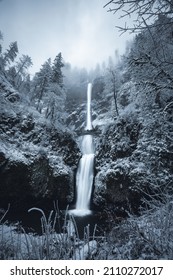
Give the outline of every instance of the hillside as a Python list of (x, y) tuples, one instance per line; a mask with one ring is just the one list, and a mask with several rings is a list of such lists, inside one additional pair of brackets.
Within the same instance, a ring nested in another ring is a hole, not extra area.
[(0, 193), (1, 207), (10, 203), (15, 205), (15, 208), (29, 207), (35, 202), (45, 199), (58, 200), (62, 206), (67, 205), (73, 198), (74, 173), (80, 156), (80, 151), (69, 130), (64, 130), (51, 124), (51, 122), (45, 119), (34, 107), (29, 105), (26, 100), (10, 84), (4, 76), (0, 75), (0, 88), (1, 100), (0, 111), (1, 143), (0, 147), (1, 163), (1, 184)]

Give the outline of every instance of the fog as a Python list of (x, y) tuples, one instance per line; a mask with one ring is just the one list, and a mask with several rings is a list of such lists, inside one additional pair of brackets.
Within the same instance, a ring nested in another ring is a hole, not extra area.
[(32, 59), (33, 63), (31, 73), (38, 71), (41, 65), (49, 58), (53, 59), (60, 51), (65, 61), (71, 63), (73, 67), (77, 67), (94, 68), (97, 63), (101, 63), (108, 60), (108, 56), (114, 56), (116, 50), (118, 50), (119, 54), (123, 54), (126, 47), (126, 41), (130, 39), (130, 35), (126, 34), (121, 36), (115, 26), (121, 24), (121, 22), (118, 15), (107, 12), (107, 8), (102, 7), (109, 1), (107, 0), (31, 0), (2, 0), (0, 3), (0, 29), (3, 34), (3, 51), (7, 48), (10, 42), (17, 41), (20, 55), (25, 54), (29, 55)]

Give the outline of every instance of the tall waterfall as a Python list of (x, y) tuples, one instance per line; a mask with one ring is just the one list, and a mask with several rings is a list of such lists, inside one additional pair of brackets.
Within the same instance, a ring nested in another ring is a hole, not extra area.
[[(71, 209), (71, 213), (77, 216), (82, 216), (87, 215), (91, 213), (90, 208), (90, 204), (92, 191), (94, 172), (94, 150), (93, 139), (92, 135), (88, 134), (82, 137), (81, 149), (83, 155), (81, 159), (80, 158), (79, 166), (77, 171), (76, 180), (76, 190), (77, 196), (76, 205), (76, 209), (72, 210)], [(90, 131), (88, 130), (92, 130), (91, 111), (91, 100), (92, 84), (90, 83), (88, 84), (87, 95), (87, 112), (86, 125), (85, 130)]]
[(92, 126), (91, 115), (91, 100), (92, 84), (90, 83), (88, 84), (87, 93), (87, 119), (86, 126), (85, 130), (92, 130)]

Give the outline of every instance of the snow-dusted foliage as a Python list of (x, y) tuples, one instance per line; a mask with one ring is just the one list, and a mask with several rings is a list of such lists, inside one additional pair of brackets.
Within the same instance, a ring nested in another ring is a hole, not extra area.
[(32, 103), (41, 114), (43, 114), (45, 118), (50, 120), (50, 122), (56, 126), (63, 124), (65, 120), (66, 115), (64, 111), (65, 100), (66, 96), (65, 90), (63, 86), (63, 76), (61, 68), (63, 67), (62, 58), (61, 54), (59, 54), (52, 65), (50, 58), (43, 64), (39, 72), (36, 73), (31, 84), (31, 89)]
[[(122, 33), (126, 32), (127, 31), (136, 32), (149, 28), (153, 26), (158, 26), (157, 22), (156, 21), (159, 15), (161, 17), (168, 16), (171, 20), (172, 18), (172, 9), (173, 5), (172, 1), (166, 0), (149, 0), (151, 1), (143, 0), (121, 0), (117, 1), (111, 0), (106, 2), (104, 7), (109, 7), (109, 11), (115, 13), (120, 13), (121, 17), (126, 20), (125, 21), (124, 25), (118, 26), (118, 27)], [(129, 21), (127, 20), (132, 17), (134, 19)], [(164, 23), (161, 23), (160, 26), (164, 25)]]
[[(0, 128), (1, 132), (0, 147), (0, 170), (1, 174), (0, 201), (1, 205), (7, 203), (16, 203), (16, 207), (24, 207), (25, 203), (30, 203), (34, 199), (47, 199), (60, 196), (62, 202), (72, 198), (73, 194), (73, 171), (79, 159), (80, 153), (70, 131), (63, 125), (65, 90), (56, 81), (52, 81), (52, 72), (56, 70), (47, 61), (33, 81), (31, 81), (27, 71), (32, 64), (30, 56), (24, 55), (15, 63), (17, 51), (17, 42), (10, 44), (9, 49), (5, 52), (0, 52), (1, 63), (0, 72), (0, 93), (1, 97), (0, 112)], [(72, 156), (74, 146), (76, 151)], [(20, 206), (18, 200), (20, 196)]]
[[(115, 248), (109, 257), (114, 259), (131, 259), (135, 258), (148, 259), (172, 258), (172, 234), (173, 214), (172, 206), (173, 174), (172, 170), (173, 162), (172, 158), (173, 152), (172, 142), (173, 138), (173, 101), (172, 42), (171, 19), (161, 15), (155, 23), (152, 28), (147, 28), (136, 36), (128, 52), (118, 65), (114, 65), (111, 71), (118, 71), (116, 87), (116, 98), (118, 114), (115, 114), (115, 97), (109, 68), (104, 80), (105, 85), (102, 97), (105, 101), (109, 96), (109, 112), (102, 113), (99, 108), (100, 99), (96, 108), (96, 117), (94, 121), (100, 128), (100, 135), (96, 152), (96, 171), (94, 197), (94, 203), (103, 207), (108, 216), (108, 220), (115, 224), (115, 229), (111, 233), (110, 249), (113, 241)], [(119, 216), (123, 222), (116, 226)], [(127, 215), (127, 220), (122, 219), (122, 215)], [(135, 212), (140, 218), (134, 216)], [(113, 116), (109, 120), (108, 115)], [(168, 234), (170, 238), (165, 238)], [(102, 118), (103, 122), (98, 121)]]

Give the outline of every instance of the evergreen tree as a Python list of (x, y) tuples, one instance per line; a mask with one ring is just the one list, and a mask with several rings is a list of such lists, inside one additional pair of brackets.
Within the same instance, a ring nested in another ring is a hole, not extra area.
[(25, 81), (25, 79), (28, 74), (27, 69), (28, 71), (28, 68), (32, 66), (32, 62), (31, 58), (27, 55), (22, 55), (22, 56), (17, 63), (15, 67), (15, 72), (16, 72), (14, 76), (14, 83), (15, 87), (19, 90), (19, 89), (24, 81)]
[(42, 99), (44, 94), (47, 90), (50, 84), (52, 78), (52, 74), (51, 59), (49, 58), (42, 66), (39, 72), (37, 72), (33, 80), (32, 85), (33, 98), (37, 100), (37, 109), (39, 109), (40, 103)]
[(18, 53), (18, 48), (16, 40), (15, 42), (13, 42), (9, 45), (9, 49), (7, 49), (3, 56), (3, 61), (5, 67), (6, 65), (12, 63), (10, 62), (14, 62), (14, 60), (16, 57)]
[(55, 57), (54, 63), (53, 61), (52, 72), (53, 70), (52, 75), (52, 82), (58, 83), (57, 84), (61, 87), (63, 87), (63, 76), (62, 69), (64, 66), (63, 60), (61, 52)]
[[(153, 28), (149, 30), (145, 30), (136, 36), (130, 52), (128, 57), (128, 61), (129, 71), (133, 76), (133, 80), (136, 84), (137, 89), (140, 91), (140, 95), (143, 99), (142, 103), (147, 102), (150, 107), (154, 106), (158, 106), (160, 108), (165, 107), (169, 101), (172, 95), (173, 85), (173, 72), (172, 68), (173, 52), (173, 48), (172, 27), (170, 23), (171, 19), (164, 16), (159, 16), (158, 20), (154, 23)], [(164, 27), (167, 22), (167, 29)]]
[(19, 62), (17, 62), (16, 69), (17, 73), (16, 71), (16, 76), (20, 74), (21, 76), (25, 77), (26, 73), (27, 75), (26, 70), (33, 65), (33, 64), (31, 59), (32, 58), (27, 55), (22, 55), (22, 56), (19, 60)]
[(58, 55), (54, 61), (54, 63), (52, 67), (51, 60), (52, 59), (48, 59), (42, 66), (39, 72), (37, 72), (32, 82), (32, 87), (31, 92), (33, 93), (33, 97), (34, 103), (37, 109), (40, 113), (44, 114), (46, 118), (50, 120), (53, 125), (57, 125), (59, 123), (63, 123), (65, 115), (64, 112), (64, 106), (66, 95), (62, 85), (62, 80), (59, 78), (62, 78), (62, 74), (61, 71), (58, 72), (58, 69), (61, 70), (63, 63), (59, 63), (62, 59), (61, 54), (59, 57)]

